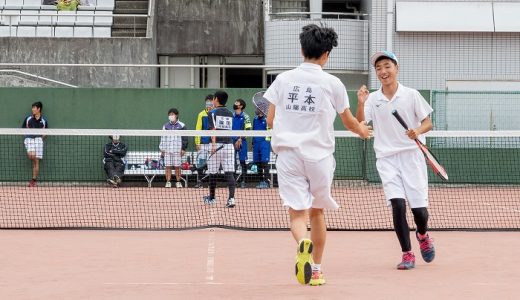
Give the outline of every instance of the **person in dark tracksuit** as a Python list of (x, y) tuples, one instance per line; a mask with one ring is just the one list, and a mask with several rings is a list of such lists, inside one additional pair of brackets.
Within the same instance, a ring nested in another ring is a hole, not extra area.
[[(260, 178), (260, 182), (256, 187), (260, 189), (265, 189), (270, 187), (270, 183), (268, 177), (269, 173), (270, 147), (271, 149), (270, 141), (270, 137), (259, 137), (255, 136), (252, 141), (253, 149), (253, 161), (257, 166), (258, 171)], [(255, 117), (253, 121), (253, 130), (266, 130), (268, 129), (266, 117), (258, 108), (255, 112)]]
[[(240, 180), (240, 187), (245, 189), (245, 183), (247, 172), (247, 167), (246, 163), (248, 154), (248, 146), (247, 142), (246, 137), (233, 137), (233, 143), (235, 147), (235, 155), (239, 160), (241, 168), (241, 174), (238, 180)], [(246, 102), (242, 99), (237, 99), (233, 106), (234, 111), (233, 116), (233, 130), (251, 130), (252, 127), (250, 118), (248, 114), (244, 112), (246, 106)]]
[(115, 188), (119, 187), (122, 181), (122, 177), (124, 173), (125, 165), (124, 157), (125, 157), (128, 150), (127, 145), (121, 142), (119, 135), (110, 135), (111, 142), (106, 144), (104, 147), (104, 157), (103, 159), (104, 167), (107, 177), (107, 182), (111, 184)]
[[(221, 167), (224, 172), (228, 183), (229, 195), (226, 205), (227, 209), (235, 207), (235, 181), (234, 174), (235, 170), (234, 163), (234, 150), (232, 138), (224, 136), (213, 136), (211, 139), (211, 152), (213, 155), (207, 161), (209, 177), (209, 195), (204, 197), (204, 204), (212, 204), (216, 203), (215, 193), (218, 173)], [(229, 109), (225, 107), (228, 97), (227, 93), (223, 91), (217, 91), (213, 98), (214, 109), (208, 113), (209, 125), (209, 130), (232, 130), (233, 114)]]

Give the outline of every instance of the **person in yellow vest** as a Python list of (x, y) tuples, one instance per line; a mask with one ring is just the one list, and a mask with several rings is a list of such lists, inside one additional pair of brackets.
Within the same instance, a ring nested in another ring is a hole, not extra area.
[(77, 9), (77, 8), (80, 4), (79, 0), (58, 0), (56, 6), (58, 11), (76, 11)]
[[(209, 130), (208, 112), (213, 109), (213, 96), (214, 95), (210, 94), (205, 97), (205, 108), (198, 114), (197, 119), (195, 130)], [(195, 147), (198, 152), (204, 151), (211, 152), (211, 138), (208, 136), (195, 136)], [(206, 169), (197, 169), (197, 172), (199, 175), (204, 173)], [(198, 181), (195, 187), (201, 187), (202, 185), (198, 177)]]

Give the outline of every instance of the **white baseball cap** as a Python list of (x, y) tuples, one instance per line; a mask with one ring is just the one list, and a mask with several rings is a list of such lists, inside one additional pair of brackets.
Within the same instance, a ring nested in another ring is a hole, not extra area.
[(398, 64), (398, 60), (396, 55), (392, 52), (388, 51), (384, 50), (386, 51), (379, 51), (372, 55), (371, 59), (371, 63), (375, 68), (375, 64), (378, 59), (382, 57), (388, 58), (392, 60), (397, 64)]

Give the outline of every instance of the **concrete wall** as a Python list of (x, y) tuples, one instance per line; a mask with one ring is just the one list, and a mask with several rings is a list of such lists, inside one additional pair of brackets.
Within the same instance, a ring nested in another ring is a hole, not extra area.
[[(26, 63), (99, 63), (128, 64), (157, 64), (157, 58), (155, 45), (153, 39), (141, 38), (57, 38), (33, 38), (8, 37), (0, 39), (0, 62), (5, 63), (21, 62)], [(156, 87), (158, 80), (158, 70), (153, 68), (92, 68), (48, 67), (24, 67), (18, 69), (35, 74), (82, 87)]]
[(161, 55), (263, 55), (263, 9), (261, 0), (163, 0), (157, 2), (157, 52)]

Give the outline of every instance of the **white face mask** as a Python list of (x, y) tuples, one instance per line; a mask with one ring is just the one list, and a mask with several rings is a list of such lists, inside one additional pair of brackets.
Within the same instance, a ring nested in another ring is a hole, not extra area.
[(168, 116), (169, 121), (173, 123), (175, 123), (177, 121), (177, 117), (175, 115), (172, 115)]

